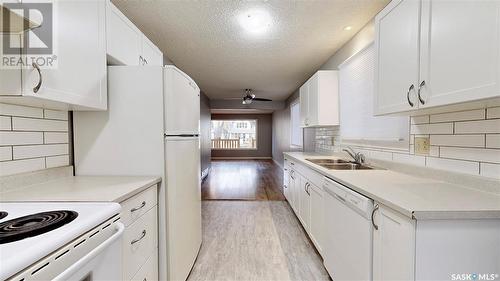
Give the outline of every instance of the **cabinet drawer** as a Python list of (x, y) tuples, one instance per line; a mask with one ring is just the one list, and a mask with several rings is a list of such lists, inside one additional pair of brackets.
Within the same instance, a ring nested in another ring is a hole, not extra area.
[(122, 209), (120, 216), (122, 221), (127, 227), (148, 211), (150, 209), (157, 204), (157, 186), (155, 185), (146, 190), (132, 197), (121, 203)]
[(139, 269), (146, 261), (147, 258), (152, 251), (157, 248), (157, 208), (152, 208), (142, 217), (136, 221), (126, 229), (123, 238), (123, 258), (124, 280), (130, 280)]
[(158, 280), (158, 253), (156, 248), (151, 254), (147, 261), (134, 276), (131, 281), (154, 281)]

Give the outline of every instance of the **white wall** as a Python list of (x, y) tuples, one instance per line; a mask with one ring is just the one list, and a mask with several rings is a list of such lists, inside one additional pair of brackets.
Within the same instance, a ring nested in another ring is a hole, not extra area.
[(0, 176), (4, 176), (14, 174), (39, 170), (69, 165), (69, 136), (68, 111), (63, 111), (47, 110), (47, 109), (14, 105), (6, 104), (0, 104)]

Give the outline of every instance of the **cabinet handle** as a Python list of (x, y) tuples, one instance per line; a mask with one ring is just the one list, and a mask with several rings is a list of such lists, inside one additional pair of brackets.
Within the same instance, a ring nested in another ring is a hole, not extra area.
[(335, 193), (335, 197), (341, 201), (346, 202), (346, 199), (336, 194)]
[(407, 92), (407, 100), (410, 106), (413, 107), (414, 107), (414, 103), (411, 101), (409, 96), (411, 91), (414, 90), (414, 86), (412, 83)]
[(378, 226), (375, 224), (374, 220), (374, 216), (375, 212), (379, 209), (379, 205), (377, 203), (374, 207), (374, 209), (372, 211), (371, 218), (372, 224), (375, 230), (378, 230)]
[(134, 212), (139, 210), (146, 206), (146, 202), (144, 201), (143, 201), (140, 206), (132, 208), (130, 211), (130, 212)]
[(425, 87), (426, 82), (425, 84), (425, 80), (423, 80), (420, 84), (418, 88), (417, 94), (418, 92), (418, 98), (421, 104), (424, 105), (425, 103), (426, 102), (422, 99), (421, 94), (421, 89), (424, 85)]
[(144, 65), (144, 60), (142, 56), (139, 56), (140, 65)]
[(38, 65), (35, 63), (33, 63), (32, 66), (37, 70), (39, 77), (39, 81), (37, 85), (33, 88), (33, 92), (36, 93), (40, 90), (43, 80), (42, 74), (40, 69)]
[(146, 230), (143, 230), (141, 235), (142, 236), (136, 239), (132, 240), (130, 244), (132, 245), (142, 240), (146, 235)]

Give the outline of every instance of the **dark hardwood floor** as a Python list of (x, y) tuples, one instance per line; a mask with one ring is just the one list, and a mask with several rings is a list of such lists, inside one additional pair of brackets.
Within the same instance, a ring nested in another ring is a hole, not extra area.
[(285, 199), (282, 190), (282, 186), (283, 176), (281, 168), (271, 160), (213, 160), (211, 171), (209, 175), (202, 184), (201, 190), (203, 200), (235, 200), (274, 201), (284, 201)]

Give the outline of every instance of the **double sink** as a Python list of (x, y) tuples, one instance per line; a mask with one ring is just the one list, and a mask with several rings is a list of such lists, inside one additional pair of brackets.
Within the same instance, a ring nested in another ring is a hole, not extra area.
[(338, 159), (305, 159), (308, 161), (323, 167), (327, 169), (336, 170), (366, 170), (379, 169), (374, 167), (373, 167), (362, 164), (351, 162), (346, 160)]

